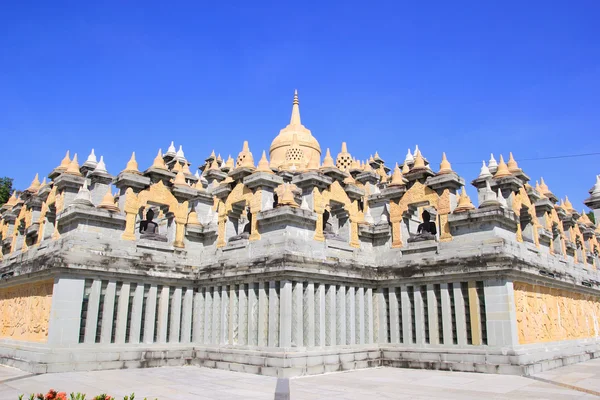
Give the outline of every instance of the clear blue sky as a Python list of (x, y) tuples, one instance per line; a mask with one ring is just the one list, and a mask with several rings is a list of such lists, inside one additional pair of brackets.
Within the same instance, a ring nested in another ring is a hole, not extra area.
[[(50, 2), (22, 1), (4, 3), (0, 15), (0, 175), (14, 177), (16, 188), (25, 189), (37, 171), (44, 176), (61, 161), (67, 148), (84, 160), (92, 147), (105, 158), (109, 171), (117, 175), (135, 149), (141, 170), (149, 167), (159, 147), (165, 150), (171, 140), (183, 145), (186, 156), (197, 167), (212, 151), (236, 156), (247, 139), (256, 161), (289, 119), (293, 89), (299, 89), (302, 120), (325, 148), (331, 147), (334, 158), (344, 140), (353, 155), (363, 160), (376, 151), (389, 163), (403, 160), (408, 148), (418, 145), (437, 170), (442, 150), (468, 183), (478, 175), (480, 165), (458, 164), (513, 152), (518, 159), (600, 151), (600, 2), (592, 1), (357, 2), (284, 1), (262, 2), (122, 2)], [(567, 194), (578, 210), (600, 171), (600, 156), (519, 163), (534, 182), (542, 176), (559, 197)]]

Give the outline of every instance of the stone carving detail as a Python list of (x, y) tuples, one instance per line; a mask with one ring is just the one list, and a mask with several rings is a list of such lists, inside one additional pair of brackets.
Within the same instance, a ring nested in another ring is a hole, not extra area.
[(390, 200), (390, 221), (392, 224), (392, 248), (398, 248), (403, 246), (400, 225), (404, 214), (408, 209), (409, 205), (412, 204), (424, 202), (428, 202), (430, 206), (437, 207), (439, 198), (436, 192), (418, 181), (416, 181), (410, 189), (398, 200)]
[(528, 344), (564, 340), (599, 337), (600, 298), (596, 296), (521, 282), (514, 282), (514, 291), (517, 325), (520, 344)]
[(47, 281), (31, 283), (0, 289), (0, 314), (2, 323), (1, 328), (0, 337), (26, 341), (43, 342), (47, 340), (49, 320), (52, 300), (53, 284), (52, 280)]

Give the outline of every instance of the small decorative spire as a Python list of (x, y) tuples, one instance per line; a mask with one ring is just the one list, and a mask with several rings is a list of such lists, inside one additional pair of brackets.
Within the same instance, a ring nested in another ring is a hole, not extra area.
[(351, 164), (351, 168), (354, 169), (360, 169), (360, 161), (355, 158), (354, 157)]
[(221, 163), (222, 163), (223, 160), (222, 159), (220, 154), (218, 154), (217, 159), (218, 162)]
[(457, 213), (469, 211), (475, 209), (475, 208), (466, 192), (465, 188), (463, 186), (463, 189), (459, 198), (457, 206), (453, 213)]
[(66, 171), (66, 170), (69, 166), (71, 162), (70, 155), (69, 157), (69, 153), (68, 149), (65, 156), (62, 160), (60, 164), (56, 169), (57, 170), (62, 171)]
[(328, 168), (336, 166), (334, 164), (334, 162), (332, 156), (331, 158), (330, 150), (328, 147), (326, 150), (326, 154), (323, 160), (322, 168)]
[(483, 161), (479, 176), (478, 175), (478, 179), (485, 179), (493, 177), (489, 169), (486, 165), (485, 161)]
[(40, 189), (47, 185), (46, 177), (44, 177), (41, 183), (40, 188)]
[[(595, 197), (598, 196), (600, 196), (600, 175), (597, 175), (596, 178), (596, 182), (592, 190), (592, 191), (591, 195)], [(600, 226), (600, 221), (598, 221), (598, 225)]]
[(216, 158), (215, 152), (214, 149), (213, 149), (209, 157), (209, 159), (212, 159)]
[(16, 195), (16, 190), (13, 190), (11, 197), (10, 197), (5, 205), (12, 208), (15, 204), (17, 204), (18, 199)]
[(277, 194), (278, 199), (277, 201), (277, 205), (286, 206), (290, 206), (294, 208), (298, 208), (298, 205), (295, 199), (294, 190), (297, 187), (293, 184), (289, 183), (282, 183), (274, 190)]
[(414, 158), (412, 154), (410, 149), (408, 149), (408, 151), (404, 161), (404, 165), (405, 164), (413, 163), (414, 162)]
[(352, 157), (348, 150), (346, 142), (342, 142), (341, 150), (338, 154), (335, 161), (336, 167), (341, 170), (344, 171), (352, 167)]
[(215, 159), (214, 158), (210, 164), (209, 170), (219, 170), (219, 167), (216, 158)]
[(390, 187), (397, 186), (403, 186), (405, 185), (402, 173), (397, 163), (396, 163), (392, 177), (391, 183), (389, 185)]
[(81, 171), (80, 173), (79, 164), (77, 158), (77, 154), (75, 154), (73, 158), (65, 172), (65, 173), (78, 176), (82, 176)]
[(290, 125), (301, 125), (301, 121), (299, 107), (299, 102), (297, 90), (295, 90), (294, 95), (293, 105), (291, 118), (290, 121)]
[(179, 170), (176, 175), (175, 180), (174, 178), (173, 184), (176, 186), (188, 186), (188, 185), (182, 170)]
[(571, 202), (569, 201), (568, 196), (565, 196), (564, 207), (567, 211), (571, 212), (575, 211)]
[(488, 166), (491, 172), (495, 172), (498, 166), (498, 164), (492, 153), (488, 162)]
[(98, 173), (96, 172), (104, 173), (108, 174), (105, 163), (103, 157), (104, 156), (101, 156), (99, 161), (94, 170), (93, 173)]
[(154, 168), (166, 170), (168, 169), (164, 161), (162, 153), (162, 149), (159, 149), (157, 155), (154, 160), (152, 166)]
[(366, 172), (372, 172), (373, 170), (373, 169), (370, 164), (369, 160), (367, 160), (365, 161), (364, 170)]
[(176, 149), (174, 145), (174, 142), (172, 141), (165, 155), (172, 156), (176, 156)]
[(382, 160), (377, 151), (376, 151), (374, 156), (374, 160), (377, 161), (382, 161)]
[(188, 216), (187, 224), (189, 225), (200, 226), (201, 224), (199, 221), (197, 213), (195, 209), (195, 207), (192, 207), (191, 211)]
[(586, 210), (582, 210), (581, 214), (580, 214), (581, 216), (578, 222), (580, 222), (587, 226), (592, 226), (594, 225), (590, 219), (585, 211)]
[(126, 166), (125, 170), (122, 172), (127, 172), (136, 174), (140, 174), (139, 170), (138, 169), (138, 164), (135, 158), (135, 152), (132, 152), (132, 155)]
[(350, 184), (356, 184), (356, 180), (353, 178), (351, 174), (349, 174), (344, 178), (343, 183), (347, 185)]
[(415, 146), (415, 149), (413, 153), (416, 158), (417, 153), (420, 152), (418, 144)]
[(225, 163), (225, 166), (229, 168), (229, 169), (233, 169), (234, 167), (234, 161), (230, 154), (228, 157), (228, 158)]
[(187, 175), (192, 175), (191, 171), (187, 162), (184, 162), (182, 170), (183, 173)]
[(79, 189), (78, 193), (73, 201), (73, 204), (77, 204), (90, 207), (93, 207), (92, 199), (91, 198), (91, 194), (88, 189), (87, 181), (86, 179), (84, 183)]
[(422, 156), (420, 151), (417, 145), (417, 148), (415, 152), (414, 162), (413, 169), (424, 169), (425, 167), (425, 162)]
[(447, 174), (453, 172), (451, 166), (450, 162), (447, 159), (446, 154), (444, 151), (442, 155), (442, 160), (440, 164), (440, 169), (438, 173), (439, 174)]
[(507, 208), (507, 202), (502, 193), (500, 188), (498, 188), (497, 193), (497, 198), (499, 202), (502, 207)]
[(183, 168), (181, 164), (180, 163), (176, 161), (173, 165), (172, 170), (172, 172), (176, 173), (181, 171), (182, 173), (183, 169)]
[(263, 172), (271, 174), (274, 172), (270, 169), (269, 164), (269, 160), (268, 162), (266, 155), (266, 153), (263, 149), (263, 152), (261, 158), (258, 163), (258, 167), (256, 171), (257, 172)]
[(185, 156), (182, 148), (182, 144), (181, 146), (180, 144), (179, 149), (176, 154), (176, 157), (181, 160), (185, 160)]
[(500, 161), (498, 165), (497, 169), (494, 175), (494, 178), (498, 178), (503, 177), (510, 176), (511, 174), (504, 160), (502, 155), (500, 155)]
[(242, 150), (239, 154), (237, 159), (237, 163), (236, 168), (243, 167), (254, 169), (255, 168), (252, 153), (251, 153), (249, 148), (248, 141), (244, 141)]
[(95, 154), (94, 149), (92, 149), (85, 163), (83, 163), (87, 165), (91, 165), (95, 166), (97, 163), (97, 159)]
[(509, 160), (507, 164), (508, 170), (512, 173), (521, 171), (520, 170), (520, 168), (519, 168), (517, 163), (513, 156), (512, 152), (510, 152), (509, 155)]
[(370, 157), (368, 161), (369, 163), (373, 163), (374, 161), (373, 155), (370, 155)]
[(541, 177), (540, 180), (540, 187), (542, 194), (546, 195), (544, 194), (550, 193), (549, 187), (546, 184), (543, 177)]
[(40, 187), (39, 175), (37, 172), (33, 180), (30, 185), (26, 190), (27, 192), (31, 192), (34, 193), (38, 191)]
[(403, 165), (402, 172), (401, 170), (402, 174), (406, 174), (410, 172), (410, 168), (408, 163), (406, 161)]
[(98, 206), (98, 208), (105, 209), (109, 211), (118, 212), (120, 211), (119, 207), (115, 204), (115, 200), (113, 194), (112, 196), (110, 185), (107, 192)]
[(200, 178), (200, 174), (199, 174), (198, 170), (196, 170), (194, 176), (199, 179)]

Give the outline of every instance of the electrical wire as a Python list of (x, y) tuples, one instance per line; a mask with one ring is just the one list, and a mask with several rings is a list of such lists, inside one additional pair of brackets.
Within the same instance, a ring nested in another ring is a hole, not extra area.
[[(591, 156), (595, 156), (600, 155), (600, 152), (593, 153), (586, 153), (569, 155), (551, 156), (546, 157), (528, 158), (519, 158), (518, 161), (519, 163), (525, 161), (535, 161), (555, 159), (568, 158), (584, 157)], [(453, 162), (452, 164), (460, 165), (467, 164), (481, 164), (481, 161), (473, 161), (471, 162)]]

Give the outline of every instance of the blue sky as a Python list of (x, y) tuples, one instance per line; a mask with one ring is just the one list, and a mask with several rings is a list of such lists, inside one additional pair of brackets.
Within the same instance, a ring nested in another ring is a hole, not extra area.
[[(0, 17), (0, 134), (1, 140), (0, 175), (14, 177), (16, 188), (25, 189), (37, 171), (44, 176), (59, 163), (67, 149), (85, 159), (91, 148), (104, 156), (110, 173), (118, 174), (135, 149), (141, 170), (149, 166), (159, 147), (166, 149), (172, 139), (183, 146), (187, 158), (197, 166), (213, 151), (236, 156), (247, 139), (256, 159), (289, 120), (293, 90), (299, 90), (302, 120), (320, 142), (323, 152), (330, 146), (334, 158), (344, 140), (353, 155), (363, 160), (376, 151), (390, 164), (404, 159), (407, 149), (418, 145), (437, 170), (442, 150), (468, 183), (478, 175), (480, 164), (461, 164), (513, 152), (517, 159), (600, 152), (600, 24), (600, 4), (596, 1), (560, 2), (556, 1), (370, 2), (203, 2), (19, 2), (4, 3)], [(600, 156), (519, 163), (534, 182), (542, 176), (558, 197), (567, 194), (578, 210), (600, 171)]]

